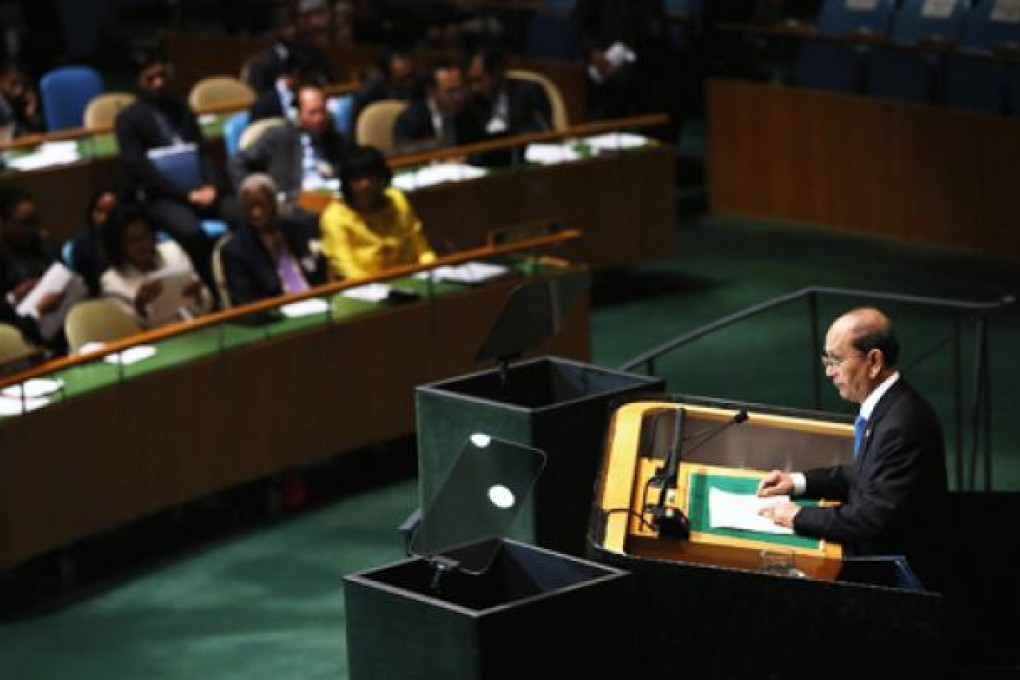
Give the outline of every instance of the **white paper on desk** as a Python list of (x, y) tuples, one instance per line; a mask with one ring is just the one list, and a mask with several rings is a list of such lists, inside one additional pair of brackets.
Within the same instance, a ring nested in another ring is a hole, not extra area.
[(0, 393), (3, 397), (15, 399), (20, 399), (23, 393), (30, 399), (39, 398), (55, 392), (62, 388), (64, 384), (62, 380), (57, 379), (39, 378), (34, 378), (22, 383), (9, 386), (3, 389)]
[(573, 144), (561, 143), (537, 143), (528, 145), (525, 152), (525, 160), (528, 162), (547, 165), (578, 160), (580, 156)]
[(20, 398), (12, 398), (4, 396), (0, 396), (0, 416), (14, 416), (40, 408), (50, 403), (48, 399), (44, 398), (27, 398), (23, 400)]
[(139, 345), (130, 348), (119, 353), (114, 353), (104, 357), (104, 361), (113, 364), (130, 365), (149, 358), (155, 355), (157, 351), (155, 347), (147, 345)]
[(280, 306), (280, 311), (286, 318), (294, 318), (324, 313), (329, 311), (330, 307), (328, 301), (320, 298), (309, 298), (307, 299), (287, 304)]
[(380, 302), (386, 300), (390, 294), (392, 289), (390, 285), (379, 283), (371, 283), (344, 290), (340, 293), (345, 297), (371, 302)]
[(172, 318), (187, 302), (184, 292), (185, 288), (197, 279), (195, 273), (189, 268), (183, 267), (157, 271), (147, 276), (147, 281), (158, 280), (162, 286), (160, 294), (148, 304), (147, 315), (149, 319), (160, 320)]
[[(54, 262), (29, 293), (18, 306), (17, 313), (22, 316), (30, 316), (37, 319), (41, 335), (47, 340), (52, 339), (63, 326), (67, 313), (74, 304), (87, 296), (88, 291), (83, 279), (59, 262)], [(44, 296), (53, 292), (64, 292), (60, 305), (54, 310), (40, 317), (37, 308), (38, 304)]]
[(415, 274), (416, 278), (426, 280), (431, 277), (439, 281), (468, 284), (479, 283), (505, 275), (510, 271), (508, 266), (478, 261), (472, 261), (457, 265), (442, 266)]
[(77, 143), (73, 141), (47, 142), (40, 145), (34, 152), (8, 160), (8, 166), (16, 170), (25, 171), (33, 170), (52, 166), (72, 163), (80, 160)]
[(641, 147), (648, 144), (648, 138), (638, 134), (626, 132), (611, 132), (603, 134), (586, 137), (583, 140), (591, 147), (599, 151), (608, 151)]
[(735, 494), (712, 487), (709, 491), (709, 522), (710, 526), (777, 534), (793, 534), (792, 529), (780, 526), (759, 514), (761, 509), (781, 503), (789, 502), (789, 496), (760, 497), (754, 494)]
[(489, 173), (487, 169), (462, 163), (439, 163), (419, 168), (415, 170), (399, 174), (392, 181), (393, 185), (405, 191), (409, 191), (447, 182), (453, 182), (473, 179), (484, 176)]

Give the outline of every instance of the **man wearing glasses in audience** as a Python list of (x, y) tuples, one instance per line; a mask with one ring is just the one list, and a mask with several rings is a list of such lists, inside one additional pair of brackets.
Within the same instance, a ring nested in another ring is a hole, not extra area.
[(826, 373), (843, 399), (861, 405), (855, 428), (855, 450), (853, 460), (843, 465), (794, 473), (773, 470), (759, 483), (759, 496), (800, 495), (841, 501), (837, 506), (803, 507), (793, 502), (782, 502), (761, 511), (763, 515), (799, 534), (841, 543), (847, 556), (880, 555), (902, 555), (927, 590), (942, 591), (948, 553), (942, 543), (947, 532), (944, 516), (947, 499), (947, 486), (943, 437), (938, 417), (926, 400), (904, 379), (897, 367), (899, 345), (889, 319), (876, 308), (857, 308), (837, 317), (827, 332), (822, 360)]

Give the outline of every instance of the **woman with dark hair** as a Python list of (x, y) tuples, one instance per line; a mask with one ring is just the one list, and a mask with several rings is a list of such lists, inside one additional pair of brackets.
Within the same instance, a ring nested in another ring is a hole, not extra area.
[[(115, 211), (102, 231), (105, 251), (110, 266), (100, 277), (102, 293), (120, 299), (143, 327), (149, 329), (192, 318), (209, 312), (213, 308), (212, 296), (201, 282), (184, 250), (173, 240), (157, 241), (156, 234), (147, 212), (137, 206), (126, 206)], [(165, 292), (165, 283), (183, 277), (190, 277), (190, 281), (184, 288), (180, 304), (165, 304), (159, 299)]]
[(109, 265), (106, 256), (102, 233), (111, 213), (116, 207), (120, 200), (118, 191), (111, 187), (103, 186), (93, 192), (86, 206), (83, 225), (69, 240), (64, 252), (67, 265), (83, 277), (91, 296), (98, 296), (101, 292), (100, 278)]
[(339, 278), (359, 278), (373, 275), (399, 265), (432, 262), (436, 256), (427, 239), (421, 222), (406, 196), (400, 189), (390, 186), (392, 174), (382, 153), (373, 146), (359, 146), (352, 149), (341, 169), (340, 176), (343, 201), (333, 201), (322, 214), (320, 224), (323, 251), (329, 263), (330, 273)]

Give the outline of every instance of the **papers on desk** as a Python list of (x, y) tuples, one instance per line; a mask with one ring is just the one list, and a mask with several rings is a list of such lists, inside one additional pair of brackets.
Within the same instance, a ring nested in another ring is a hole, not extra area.
[(525, 152), (525, 158), (526, 162), (548, 165), (577, 160), (582, 158), (574, 143), (537, 143), (528, 145)]
[[(119, 353), (114, 353), (106, 356), (102, 359), (107, 363), (125, 365), (130, 365), (147, 359), (155, 355), (157, 351), (155, 347), (147, 345), (139, 345), (130, 348)], [(99, 350), (105, 347), (105, 343), (99, 342), (90, 342), (82, 346), (78, 352), (82, 354)]]
[(634, 148), (644, 146), (648, 144), (648, 138), (638, 134), (626, 132), (612, 132), (603, 134), (585, 137), (584, 142), (593, 149), (600, 151), (609, 151)]
[(379, 283), (369, 283), (342, 291), (341, 295), (348, 298), (377, 303), (384, 301), (388, 298), (392, 291), (391, 285)]
[(3, 389), (0, 395), (6, 398), (17, 399), (21, 399), (23, 392), (27, 399), (35, 399), (43, 397), (53, 393), (61, 389), (64, 384), (62, 380), (56, 379), (38, 378), (34, 378), (22, 383), (9, 386)]
[(23, 399), (4, 396), (0, 396), (0, 416), (14, 416), (40, 408), (50, 403), (48, 399), (44, 398), (29, 398)]
[(60, 141), (58, 142), (46, 142), (40, 145), (33, 152), (17, 157), (9, 158), (7, 165), (11, 168), (21, 171), (27, 171), (72, 163), (80, 160), (80, 155), (76, 141)]
[(184, 290), (197, 279), (194, 271), (186, 267), (180, 267), (156, 271), (146, 277), (147, 281), (159, 281), (162, 289), (158, 296), (147, 305), (147, 317), (154, 325), (158, 325), (165, 320), (174, 318), (181, 309), (186, 307), (187, 302)]
[(473, 179), (484, 176), (489, 173), (487, 169), (461, 163), (440, 163), (397, 174), (392, 181), (392, 185), (405, 191), (409, 191), (447, 182), (452, 182)]
[(789, 496), (759, 497), (753, 494), (734, 494), (714, 487), (709, 489), (709, 525), (714, 528), (727, 528), (777, 534), (793, 534), (792, 529), (777, 525), (770, 519), (763, 517), (758, 513), (761, 509), (781, 503), (789, 502)]
[(438, 281), (467, 284), (476, 284), (505, 275), (510, 272), (510, 268), (504, 265), (490, 263), (478, 261), (471, 261), (460, 265), (442, 266), (415, 274), (415, 278), (427, 281), (430, 277)]
[(309, 298), (297, 302), (285, 304), (280, 307), (280, 311), (286, 318), (295, 318), (325, 313), (329, 311), (330, 307), (329, 302), (320, 298)]
[[(63, 326), (66, 315), (72, 305), (87, 296), (87, 288), (83, 280), (60, 262), (54, 262), (31, 290), (17, 306), (17, 315), (28, 316), (37, 319), (40, 332), (47, 340), (51, 339)], [(58, 308), (45, 315), (38, 314), (38, 304), (47, 294), (64, 292), (64, 296)]]

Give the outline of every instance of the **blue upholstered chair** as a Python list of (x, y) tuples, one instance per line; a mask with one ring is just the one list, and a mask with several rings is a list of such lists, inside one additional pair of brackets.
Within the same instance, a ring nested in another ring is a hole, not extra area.
[(55, 68), (44, 74), (39, 81), (40, 96), (44, 121), (48, 131), (84, 127), (84, 113), (90, 101), (105, 90), (100, 73), (89, 66), (74, 65)]
[(223, 128), (223, 137), (226, 154), (228, 159), (237, 154), (240, 149), (240, 139), (243, 132), (249, 123), (251, 117), (249, 111), (245, 110), (232, 114), (225, 122)]
[[(804, 87), (846, 92), (859, 92), (862, 88), (864, 68), (869, 48), (861, 45), (841, 44), (824, 40), (806, 40), (802, 45), (795, 64), (795, 82)], [(852, 0), (825, 0), (815, 23), (818, 35), (829, 38), (844, 38), (864, 33), (887, 37), (892, 14), (895, 4), (894, 0), (877, 0), (866, 6)]]
[(994, 0), (978, 0), (965, 17), (960, 35), (959, 44), (961, 50), (974, 52), (976, 56), (956, 55), (947, 59), (946, 76), (946, 101), (951, 106), (998, 114), (1012, 111), (1013, 115), (1020, 115), (1020, 95), (1015, 86), (1020, 86), (1020, 70), (1014, 62), (998, 61), (993, 58), (995, 51), (1011, 45), (1020, 47), (1020, 22), (1003, 20), (997, 9), (998, 3)]
[(344, 95), (333, 97), (328, 100), (328, 108), (333, 118), (334, 124), (337, 130), (347, 137), (352, 137), (354, 132), (353, 108), (354, 102), (354, 94), (350, 93)]
[(907, 49), (876, 47), (872, 49), (867, 62), (866, 89), (869, 94), (881, 97), (921, 103), (933, 103), (943, 101), (942, 86), (946, 58), (935, 51), (915, 51), (908, 48), (943, 45), (950, 48), (957, 44), (969, 6), (969, 0), (953, 0), (947, 5), (932, 5), (926, 0), (904, 0), (893, 18), (890, 36), (892, 42)]

